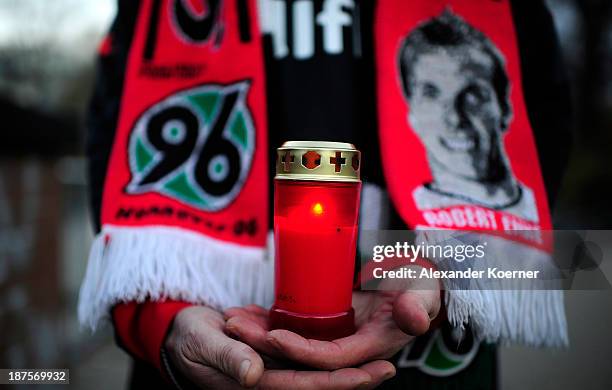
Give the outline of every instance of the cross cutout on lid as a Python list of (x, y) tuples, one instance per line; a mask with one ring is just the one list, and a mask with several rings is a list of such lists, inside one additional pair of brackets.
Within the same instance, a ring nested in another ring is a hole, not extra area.
[(289, 151), (286, 151), (282, 161), (281, 164), (283, 164), (283, 169), (285, 172), (289, 172), (290, 170), (290, 165), (294, 162), (295, 158)]
[(341, 157), (341, 152), (335, 152), (335, 157), (330, 157), (330, 164), (335, 165), (335, 172), (340, 172), (343, 164), (344, 166), (346, 162), (346, 158)]

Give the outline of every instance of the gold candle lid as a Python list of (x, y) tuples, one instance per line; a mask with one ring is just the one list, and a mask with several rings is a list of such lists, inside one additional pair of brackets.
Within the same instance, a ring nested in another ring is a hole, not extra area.
[(277, 150), (276, 161), (276, 174), (275, 179), (288, 180), (340, 181), (345, 182), (360, 182), (360, 174), (361, 154), (351, 143), (319, 141), (287, 141)]

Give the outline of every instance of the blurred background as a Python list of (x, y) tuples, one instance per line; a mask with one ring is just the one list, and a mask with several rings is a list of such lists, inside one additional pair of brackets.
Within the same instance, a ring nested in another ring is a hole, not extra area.
[[(93, 85), (96, 51), (116, 12), (115, 0), (0, 0), (0, 117), (3, 121), (0, 137), (0, 368), (70, 367), (72, 388), (122, 388), (127, 380), (130, 359), (114, 345), (110, 326), (94, 334), (78, 329), (75, 306), (81, 279), (84, 273), (92, 231), (87, 196), (84, 155), (85, 113)], [(572, 229), (609, 229), (612, 225), (612, 152), (612, 2), (608, 0), (548, 0), (558, 32), (571, 82), (576, 116), (573, 152), (554, 216), (557, 227)], [(563, 351), (537, 350), (525, 348), (500, 348), (501, 389), (556, 389), (560, 388), (612, 389), (612, 291), (603, 291), (567, 291), (566, 298), (571, 348)]]

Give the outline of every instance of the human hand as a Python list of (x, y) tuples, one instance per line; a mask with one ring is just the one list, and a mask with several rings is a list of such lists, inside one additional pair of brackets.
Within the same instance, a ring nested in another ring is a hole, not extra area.
[(253, 305), (242, 308), (231, 308), (224, 313), (227, 319), (226, 331), (234, 335), (260, 352), (278, 358), (286, 358), (299, 363), (325, 370), (332, 370), (344, 367), (350, 367), (372, 360), (390, 358), (415, 337), (425, 333), (440, 309), (440, 294), (437, 280), (412, 280), (404, 282), (393, 291), (354, 292), (353, 297), (353, 306), (355, 310), (357, 331), (354, 335), (331, 341), (323, 341), (305, 338), (291, 331), (279, 329), (269, 330), (268, 325), (267, 310)]
[(394, 375), (395, 369), (390, 363), (382, 361), (369, 362), (357, 368), (344, 368), (332, 371), (309, 371), (281, 368), (268, 368), (260, 355), (249, 346), (227, 336), (224, 332), (225, 321), (221, 313), (208, 307), (194, 306), (181, 310), (177, 315), (164, 345), (173, 364), (185, 378), (200, 388), (212, 388), (235, 389), (255, 386), (259, 389), (341, 389), (372, 388)]

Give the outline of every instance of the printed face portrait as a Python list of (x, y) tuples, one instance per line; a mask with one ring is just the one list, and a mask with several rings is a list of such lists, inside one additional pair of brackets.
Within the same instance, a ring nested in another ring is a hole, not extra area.
[(501, 57), (486, 37), (468, 25), (461, 19), (447, 11), (441, 16), (431, 20), (420, 26), (405, 39), (399, 58), (403, 86), (409, 109), (408, 120), (427, 151), (428, 157), (449, 173), (473, 180), (482, 181), (492, 180), (500, 173), (503, 149), (502, 138), (510, 113), (508, 97), (508, 83)]

